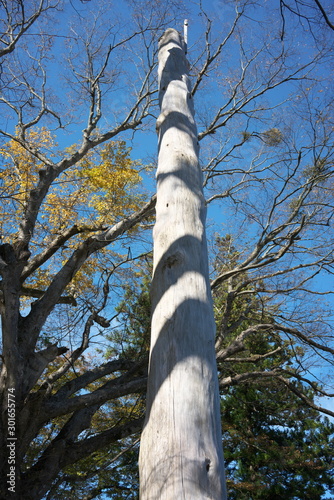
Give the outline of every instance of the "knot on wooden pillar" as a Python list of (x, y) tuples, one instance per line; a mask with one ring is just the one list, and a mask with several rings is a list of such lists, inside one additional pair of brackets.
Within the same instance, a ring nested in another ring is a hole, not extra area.
[(166, 256), (163, 264), (162, 269), (166, 269), (166, 268), (170, 269), (180, 264), (184, 261), (184, 256), (182, 252), (181, 251), (177, 251), (174, 253)]

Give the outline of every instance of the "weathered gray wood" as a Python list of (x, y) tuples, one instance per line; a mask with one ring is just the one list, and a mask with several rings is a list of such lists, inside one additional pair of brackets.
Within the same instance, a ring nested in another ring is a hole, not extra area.
[(159, 155), (157, 175), (157, 191), (156, 222), (154, 230), (154, 269), (152, 287), (152, 332), (146, 418), (140, 450), (140, 490), (141, 500), (200, 500), (207, 499), (222, 500), (226, 498), (221, 432), (218, 384), (214, 347), (215, 327), (208, 271), (208, 262), (205, 231), (206, 208), (202, 190), (202, 176), (198, 158), (197, 132), (183, 41), (177, 31), (169, 28), (159, 42), (159, 80), (161, 113), (157, 121), (159, 137)]

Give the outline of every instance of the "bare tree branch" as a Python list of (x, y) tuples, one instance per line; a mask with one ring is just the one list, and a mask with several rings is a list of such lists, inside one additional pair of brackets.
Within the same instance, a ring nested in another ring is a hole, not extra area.
[(0, 58), (12, 52), (13, 52), (18, 42), (22, 37), (43, 13), (51, 9), (55, 9), (59, 3), (58, 0), (53, 3), (49, 3), (49, 0), (40, 0), (37, 9), (26, 18), (26, 10), (24, 4), (24, 0), (19, 0), (12, 3), (1, 3), (5, 11), (6, 19), (6, 31), (0, 34), (0, 41), (5, 47), (0, 49)]

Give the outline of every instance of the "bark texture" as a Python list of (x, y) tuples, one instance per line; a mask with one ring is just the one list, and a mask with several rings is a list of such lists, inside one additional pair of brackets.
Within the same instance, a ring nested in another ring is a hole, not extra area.
[(157, 121), (157, 128), (159, 136), (159, 155), (157, 175), (157, 191), (156, 222), (154, 230), (154, 267), (152, 287), (152, 332), (146, 418), (140, 450), (140, 500), (207, 499), (221, 500), (226, 498), (217, 371), (214, 346), (215, 326), (209, 280), (205, 229), (206, 209), (202, 189), (202, 175), (198, 158), (199, 150), (192, 97), (188, 74), (188, 67), (182, 39), (177, 31), (169, 28), (161, 38), (159, 44), (159, 80), (161, 113)]

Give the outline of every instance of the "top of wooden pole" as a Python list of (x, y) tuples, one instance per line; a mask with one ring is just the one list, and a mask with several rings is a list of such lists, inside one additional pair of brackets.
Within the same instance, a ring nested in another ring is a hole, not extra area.
[(187, 54), (188, 36), (188, 19), (185, 19), (184, 22), (184, 36), (183, 34), (184, 42), (184, 48), (185, 54)]

